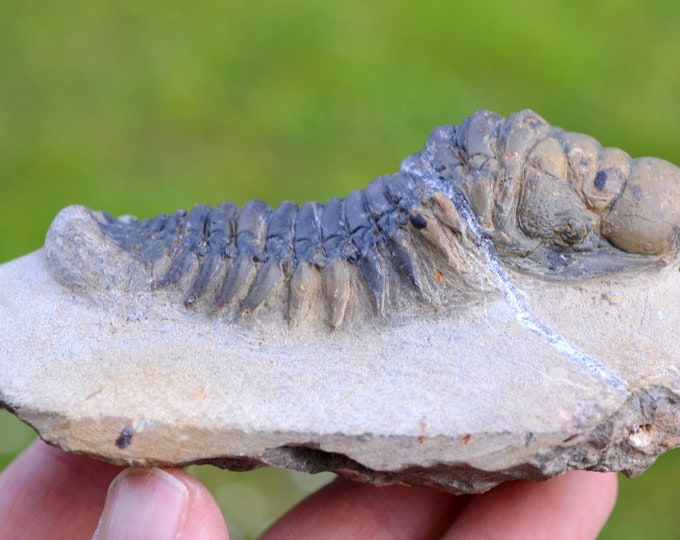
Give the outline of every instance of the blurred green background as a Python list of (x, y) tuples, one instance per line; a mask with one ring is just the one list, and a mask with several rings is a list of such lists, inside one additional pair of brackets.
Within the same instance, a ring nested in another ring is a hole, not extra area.
[[(670, 1), (620, 1), (410, 2), (400, 0), (327, 2), (301, 0), (242, 2), (151, 0), (25, 2), (0, 1), (0, 262), (39, 248), (51, 220), (60, 208), (73, 203), (146, 217), (199, 203), (216, 204), (226, 199), (241, 203), (257, 196), (276, 206), (285, 198), (300, 202), (346, 194), (378, 175), (395, 171), (401, 159), (420, 148), (432, 126), (457, 122), (480, 107), (507, 114), (528, 106), (564, 129), (587, 132), (608, 146), (619, 146), (634, 156), (655, 155), (680, 164), (680, 4)], [(270, 469), (238, 474), (203, 467), (192, 469), (215, 493), (230, 523), (233, 538), (247, 538), (331, 475), (308, 477)], [(620, 500), (601, 538), (675, 538), (680, 532), (680, 518), (675, 500), (680, 473), (680, 456), (671, 452), (638, 480), (622, 480)], [(31, 432), (6, 412), (0, 412), (0, 468), (30, 442)]]

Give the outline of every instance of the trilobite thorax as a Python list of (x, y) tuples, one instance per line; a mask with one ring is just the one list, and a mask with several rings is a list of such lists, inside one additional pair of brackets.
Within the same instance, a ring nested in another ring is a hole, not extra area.
[(300, 205), (287, 201), (273, 209), (262, 201), (254, 200), (239, 208), (229, 202), (213, 208), (201, 204), (188, 212), (182, 211), (141, 221), (131, 218), (116, 219), (104, 213), (93, 215), (102, 232), (121, 248), (149, 268), (150, 287), (159, 291), (180, 289), (183, 302), (228, 320), (245, 320), (258, 310), (276, 310), (293, 325), (303, 320), (318, 311), (332, 329), (340, 326), (349, 312), (352, 319), (385, 314), (415, 307), (442, 310), (469, 302), (491, 288), (491, 279), (483, 271), (480, 259), (452, 202), (404, 173), (376, 179), (365, 189), (352, 192), (345, 198), (334, 198), (323, 204), (313, 202)]
[[(468, 219), (475, 219), (503, 262), (539, 278), (588, 279), (612, 272), (657, 265), (677, 256), (680, 219), (680, 173), (672, 164), (651, 158), (634, 160), (620, 150), (602, 147), (592, 138), (554, 128), (530, 110), (505, 117), (481, 110), (458, 125), (434, 129), (422, 151), (404, 160), (401, 172), (373, 180), (366, 188), (322, 204), (313, 202), (300, 205), (287, 201), (275, 208), (255, 199), (240, 208), (228, 201), (214, 208), (204, 205), (147, 220), (125, 217), (116, 219), (105, 213), (88, 213), (100, 236), (81, 249), (99, 250), (98, 243), (107, 243), (131, 257), (144, 269), (146, 287), (158, 295), (175, 294), (186, 306), (229, 321), (247, 320), (259, 313), (273, 314), (293, 324), (312, 318), (335, 328), (344, 323), (397, 313), (441, 313), (497, 293), (480, 248), (479, 234), (470, 229)], [(57, 268), (66, 256), (59, 247), (48, 245), (48, 257)], [(465, 212), (469, 207), (476, 214), (471, 218)]]

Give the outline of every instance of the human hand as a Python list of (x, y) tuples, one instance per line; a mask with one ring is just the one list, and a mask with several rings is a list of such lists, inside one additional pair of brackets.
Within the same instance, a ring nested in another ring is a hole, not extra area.
[[(455, 496), (435, 491), (394, 486), (378, 488), (339, 479), (309, 497), (277, 522), (262, 536), (263, 540), (295, 538), (333, 539), (508, 538), (595, 539), (612, 510), (617, 490), (617, 475), (576, 471), (543, 483), (520, 481), (506, 483), (480, 496)], [(203, 485), (180, 469), (124, 469), (64, 452), (37, 441), (0, 474), (0, 539), (66, 538), (75, 540), (90, 538), (96, 529), (95, 539), (151, 539), (215, 540), (228, 538), (227, 529), (215, 500)]]

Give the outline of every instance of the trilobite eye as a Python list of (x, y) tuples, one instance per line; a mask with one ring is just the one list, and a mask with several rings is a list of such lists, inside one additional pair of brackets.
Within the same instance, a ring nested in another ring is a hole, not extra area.
[(581, 243), (588, 234), (589, 232), (589, 226), (586, 220), (574, 216), (566, 218), (555, 227), (555, 233), (558, 234), (562, 241), (571, 246)]

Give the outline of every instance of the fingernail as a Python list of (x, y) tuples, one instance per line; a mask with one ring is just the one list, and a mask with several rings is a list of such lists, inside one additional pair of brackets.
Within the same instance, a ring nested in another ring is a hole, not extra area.
[(93, 538), (97, 540), (124, 540), (148, 539), (161, 540), (178, 538), (188, 509), (189, 499), (189, 491), (181, 481), (167, 472), (160, 469), (139, 469), (131, 468), (123, 471), (116, 477), (109, 488), (103, 512)]

